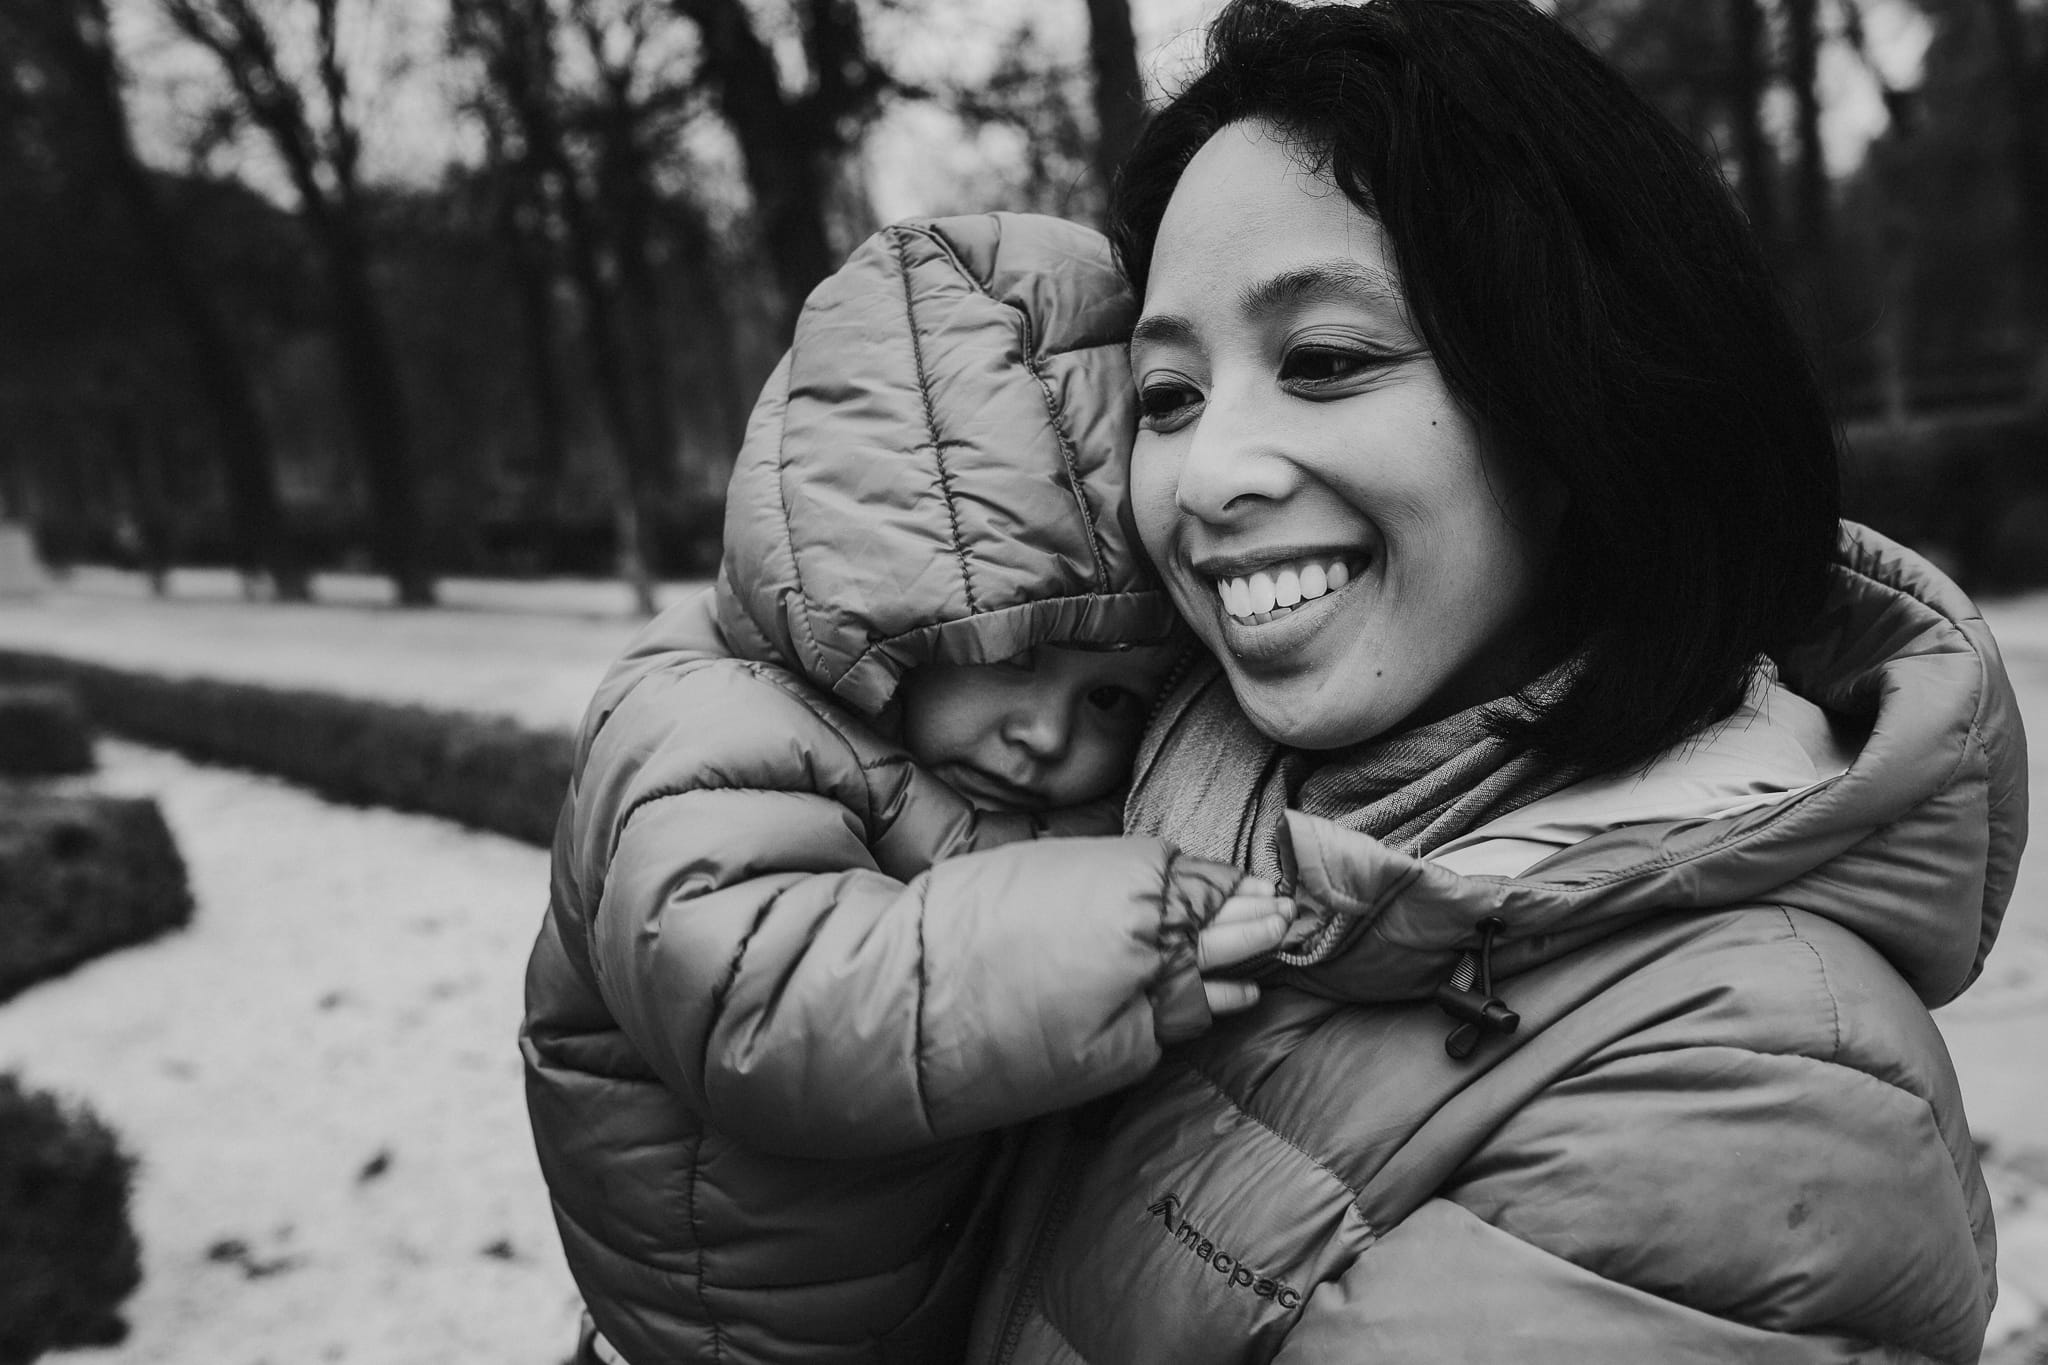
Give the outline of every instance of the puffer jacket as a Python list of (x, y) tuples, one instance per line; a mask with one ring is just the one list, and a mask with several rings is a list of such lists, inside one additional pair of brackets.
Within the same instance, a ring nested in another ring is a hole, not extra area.
[[(1126, 1100), (1082, 1123), (1039, 1123), (1011, 1191), (998, 1261), (977, 1311), (971, 1361), (1114, 1365), (1682, 1362), (1976, 1361), (1995, 1290), (1992, 1218), (1952, 1067), (1927, 1009), (1957, 995), (1979, 972), (2010, 894), (2026, 826), (2024, 736), (1996, 647), (1970, 602), (1921, 560), (1874, 534), (1845, 527), (1828, 610), (1800, 649), (1779, 661), (1785, 687), (1824, 708), (1848, 767), (1774, 799), (1733, 799), (1733, 813), (1632, 817), (1629, 783), (1609, 783), (1609, 818), (1512, 875), (1467, 875), (1291, 812), (1300, 898), (1351, 918), (1340, 952), (1169, 1056)], [(1520, 1027), (1455, 1060), (1433, 992), (1482, 941), (1487, 920), (1501, 921), (1489, 966)], [(1644, 810), (1709, 770), (1706, 743), (1667, 756)], [(1589, 804), (1569, 789), (1578, 814), (1550, 820), (1537, 805), (1506, 818), (1508, 839), (1568, 828)]]
[(1045, 218), (993, 215), (896, 226), (871, 240), (808, 299), (793, 346), (759, 403), (730, 485), (723, 566), (715, 589), (655, 619), (603, 681), (587, 713), (554, 848), (550, 906), (530, 960), (522, 1044), (534, 1136), (570, 1267), (602, 1334), (635, 1365), (693, 1361), (805, 1363), (958, 1360), (1006, 1150), (996, 1130), (1130, 1083), (1153, 1068), (1163, 1043), (1208, 1025), (1191, 943), (1236, 876), (1148, 841), (1034, 837), (1116, 824), (1116, 810), (1050, 819), (979, 813), (883, 737), (897, 679), (921, 662), (999, 660), (1039, 643), (1169, 639), (1174, 618), (1121, 527), (1133, 403), (1123, 349), (1133, 310), (1097, 233)]

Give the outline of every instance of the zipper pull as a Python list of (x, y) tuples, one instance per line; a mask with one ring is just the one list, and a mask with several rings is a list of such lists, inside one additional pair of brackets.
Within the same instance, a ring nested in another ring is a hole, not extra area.
[(1499, 917), (1489, 917), (1478, 925), (1482, 935), (1479, 951), (1464, 953), (1449, 979), (1439, 986), (1432, 997), (1437, 1005), (1458, 1022), (1445, 1039), (1446, 1054), (1459, 1061), (1471, 1056), (1484, 1033), (1510, 1035), (1519, 1027), (1519, 1015), (1493, 993), (1491, 954), (1494, 938), (1505, 926)]

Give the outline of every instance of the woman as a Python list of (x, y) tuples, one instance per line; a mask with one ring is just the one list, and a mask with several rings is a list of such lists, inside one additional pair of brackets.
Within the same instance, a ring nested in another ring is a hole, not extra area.
[(1927, 1012), (1975, 978), (2008, 897), (2024, 830), (2024, 741), (1995, 648), (1968, 601), (1919, 559), (1859, 527), (1837, 528), (1833, 430), (1753, 244), (1712, 167), (1555, 23), (1521, 0), (1392, 0), (1314, 8), (1237, 0), (1212, 29), (1208, 67), (1154, 122), (1124, 173), (1114, 229), (1143, 304), (1131, 351), (1143, 416), (1130, 485), (1137, 528), (1182, 612), (1219, 662), (1186, 678), (1155, 717), (1128, 812), (1130, 829), (1285, 879), (1320, 928), (1267, 975), (1264, 999), (1169, 1058), (1119, 1103), (1039, 1126), (1011, 1188), (1002, 1247), (976, 1316), (975, 1361), (1975, 1361), (1994, 1290), (1991, 1216), (1950, 1064)]

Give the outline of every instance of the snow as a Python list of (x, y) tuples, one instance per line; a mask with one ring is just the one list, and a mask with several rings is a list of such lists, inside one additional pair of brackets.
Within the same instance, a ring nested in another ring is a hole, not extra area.
[(197, 1365), (216, 1362), (559, 1365), (573, 1346), (577, 1302), (560, 1253), (526, 1123), (516, 1042), (523, 965), (545, 902), (545, 852), (429, 818), (333, 805), (269, 778), (193, 765), (166, 753), (103, 740), (98, 788), (157, 798), (188, 864), (198, 909), (190, 928), (99, 960), (0, 1006), (0, 1069), (91, 1104), (141, 1156), (134, 1210), (144, 1253), (144, 1283), (124, 1309), (133, 1331), (122, 1347), (66, 1354), (81, 1365)]
[[(323, 574), (316, 589), (324, 599), (311, 605), (243, 601), (233, 574), (186, 570), (174, 575), (170, 599), (152, 600), (136, 575), (83, 569), (38, 598), (0, 600), (0, 649), (37, 651), (172, 676), (203, 676), (506, 716), (538, 728), (572, 728), (605, 670), (639, 628), (618, 583), (561, 580), (518, 583), (455, 580), (442, 585), (447, 607), (431, 610), (396, 609), (380, 603), (390, 595), (380, 579)], [(665, 587), (663, 601), (674, 601), (703, 585), (676, 584)]]

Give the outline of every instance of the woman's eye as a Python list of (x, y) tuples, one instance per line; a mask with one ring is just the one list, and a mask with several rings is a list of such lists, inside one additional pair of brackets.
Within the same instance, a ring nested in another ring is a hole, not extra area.
[(1314, 385), (1336, 382), (1356, 377), (1376, 367), (1380, 358), (1351, 351), (1312, 347), (1299, 347), (1287, 354), (1281, 367), (1281, 379)]
[(1200, 394), (1188, 385), (1154, 381), (1141, 387), (1139, 395), (1140, 417), (1143, 424), (1154, 429), (1170, 425), (1187, 416), (1200, 401)]

